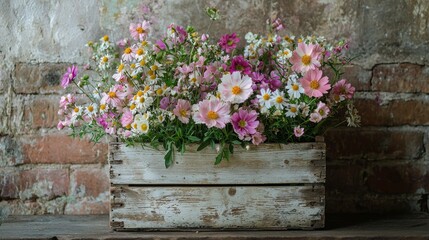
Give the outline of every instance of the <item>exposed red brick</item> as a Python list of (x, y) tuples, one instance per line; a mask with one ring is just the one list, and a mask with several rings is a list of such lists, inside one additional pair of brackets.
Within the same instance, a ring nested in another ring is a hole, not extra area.
[(96, 163), (107, 163), (107, 144), (99, 143), (95, 144), (86, 140), (75, 139), (66, 135), (60, 134), (56, 134), (54, 135), (38, 136), (30, 137), (30, 139), (25, 141), (22, 145), (24, 161), (26, 163), (75, 163), (79, 164)]
[(43, 96), (35, 96), (35, 98), (30, 100), (25, 103), (26, 105), (24, 108), (24, 121), (31, 123), (31, 128), (38, 128), (42, 127), (47, 128), (56, 127), (58, 122), (58, 118), (59, 102), (60, 96)]
[(65, 73), (67, 68), (71, 64), (57, 63), (41, 63), (35, 64), (21, 63), (17, 63), (14, 70), (13, 74), (14, 78), (13, 85), (16, 93), (48, 93), (63, 92), (62, 87), (60, 86), (61, 76)]
[(417, 159), (422, 157), (425, 151), (424, 144), (424, 133), (417, 131), (407, 131), (393, 130), (377, 129), (355, 128), (339, 128), (329, 130), (324, 137), (327, 144), (327, 156), (328, 160), (345, 159), (365, 159), (372, 160), (395, 159)]
[(375, 166), (370, 172), (367, 180), (367, 184), (370, 191), (377, 193), (396, 194), (417, 193), (417, 190), (423, 191), (427, 193), (429, 192), (429, 166), (425, 165), (397, 164), (399, 165), (381, 166)]
[(362, 166), (355, 164), (350, 164), (348, 165), (328, 165), (326, 171), (327, 174), (326, 179), (326, 189), (329, 189), (329, 191), (336, 191), (344, 193), (353, 193), (362, 192), (365, 190), (364, 181), (364, 169)]
[(27, 198), (47, 197), (51, 199), (58, 196), (68, 195), (69, 191), (69, 182), (70, 184), (69, 174), (67, 169), (43, 169), (35, 168), (35, 169), (20, 171), (19, 188), (20, 192), (26, 191), (21, 198)]
[(410, 100), (393, 100), (384, 105), (380, 105), (376, 100), (364, 99), (357, 99), (355, 102), (356, 108), (358, 109), (361, 116), (363, 126), (386, 126), (409, 125), (429, 125), (429, 101), (412, 99)]
[(19, 183), (19, 175), (14, 171), (4, 171), (0, 172), (0, 183), (0, 200), (3, 199), (11, 199), (18, 198), (19, 191), (18, 187)]
[(81, 169), (76, 169), (72, 172), (71, 176), (72, 182), (71, 187), (72, 185), (72, 194), (78, 196), (86, 196), (96, 198), (101, 194), (109, 191), (110, 183), (108, 174), (107, 169), (99, 168), (83, 168)]
[(425, 66), (407, 63), (399, 63), (401, 64), (396, 64), (378, 65), (374, 67), (373, 72), (372, 85), (372, 89), (376, 91), (395, 92), (408, 92), (429, 93), (429, 67)]

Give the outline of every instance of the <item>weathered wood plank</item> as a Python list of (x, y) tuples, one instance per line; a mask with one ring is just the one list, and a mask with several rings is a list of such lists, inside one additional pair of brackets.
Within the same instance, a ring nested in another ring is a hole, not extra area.
[(219, 187), (215, 186), (203, 187), (188, 186), (178, 187), (129, 187), (125, 186), (112, 188), (112, 203), (117, 204), (112, 206), (111, 213), (111, 226), (115, 229), (134, 229), (138, 228), (161, 229), (173, 228), (178, 229), (192, 228), (257, 229), (303, 229), (322, 228), (324, 224), (324, 185), (317, 184), (304, 186), (253, 186)]
[(314, 143), (284, 144), (265, 144), (258, 146), (251, 146), (249, 150), (236, 147), (234, 153), (229, 161), (224, 161), (218, 165), (213, 165), (217, 152), (209, 147), (197, 153), (195, 145), (188, 146), (185, 154), (175, 153), (175, 164), (166, 170), (164, 163), (164, 151), (160, 151), (147, 147), (143, 148), (139, 146), (133, 147), (128, 147), (120, 143), (111, 143), (109, 156), (111, 179), (112, 184), (166, 185), (179, 184), (205, 184), (209, 185), (228, 184), (262, 184), (321, 183), (325, 182), (326, 171), (325, 145), (322, 141)]

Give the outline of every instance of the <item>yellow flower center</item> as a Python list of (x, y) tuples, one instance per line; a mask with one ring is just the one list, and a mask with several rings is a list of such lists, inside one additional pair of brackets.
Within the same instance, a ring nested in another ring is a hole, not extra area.
[(116, 98), (116, 93), (114, 92), (109, 92), (108, 94), (110, 98)]
[(241, 89), (239, 86), (234, 86), (231, 91), (233, 91), (231, 92), (235, 95), (240, 94), (242, 90)]
[(126, 129), (130, 129), (131, 128), (131, 124), (129, 124), (125, 126)]
[(280, 104), (281, 103), (283, 102), (283, 97), (281, 96), (277, 96), (276, 98), (276, 102)]
[(135, 104), (131, 104), (130, 109), (130, 110), (134, 110), (136, 106)]
[(109, 37), (106, 35), (104, 36), (103, 37), (103, 41), (105, 41), (105, 42), (109, 41)]
[(158, 70), (158, 66), (156, 65), (152, 65), (151, 68), (152, 71), (154, 71)]
[(137, 93), (137, 96), (140, 97), (144, 94), (143, 93), (140, 89)]
[(288, 55), (289, 53), (289, 51), (288, 50), (284, 50), (283, 53), (284, 55)]
[(157, 75), (154, 74), (150, 75), (150, 79), (154, 80), (155, 78), (156, 80), (156, 76)]
[(270, 95), (267, 93), (266, 92), (263, 96), (263, 98), (266, 102), (267, 101), (270, 99)]
[(308, 65), (310, 65), (311, 61), (311, 57), (308, 55), (303, 55), (301, 60), (303, 64), (307, 66)]
[(135, 123), (132, 125), (134, 129), (137, 129), (137, 123)]
[(141, 49), (139, 48), (136, 52), (137, 55), (142, 55), (144, 53), (143, 49)]
[(134, 63), (133, 62), (130, 66), (131, 69), (134, 69), (136, 67)]
[(144, 132), (147, 131), (148, 127), (147, 124), (143, 123), (141, 126), (141, 130)]
[(244, 120), (240, 120), (238, 124), (240, 127), (244, 128), (247, 124), (248, 123)]
[(139, 100), (140, 103), (144, 103), (145, 102), (145, 98), (143, 97), (142, 96)]
[(79, 112), (79, 108), (77, 107), (75, 107), (74, 110), (75, 113), (78, 113)]
[(197, 81), (197, 79), (195, 77), (191, 79), (191, 82), (196, 83)]
[(297, 84), (293, 84), (292, 87), (292, 88), (294, 91), (298, 91), (299, 90), (299, 86)]
[(130, 54), (132, 51), (132, 49), (128, 47), (128, 49), (127, 47), (124, 51), (125, 54)]
[(145, 65), (146, 64), (145, 60), (141, 60), (139, 63), (139, 64), (141, 67)]
[(121, 72), (123, 69), (124, 68), (124, 64), (120, 64), (117, 70), (119, 72)]
[(142, 46), (146, 46), (148, 42), (146, 41), (142, 41), (141, 45), (142, 43)]
[(183, 117), (187, 116), (187, 111), (185, 109), (181, 109), (180, 111), (180, 115)]
[(296, 113), (297, 112), (297, 108), (295, 107), (291, 107), (290, 110), (292, 113)]
[(139, 34), (141, 34), (145, 32), (145, 30), (141, 27), (137, 27), (136, 30)]
[(163, 90), (164, 89), (160, 88), (156, 90), (156, 94), (158, 95), (162, 95), (163, 94)]
[(108, 63), (109, 58), (106, 56), (105, 55), (102, 59), (102, 62), (106, 63), (107, 61)]
[(207, 117), (211, 120), (215, 120), (219, 118), (218, 114), (217, 113), (213, 111), (209, 111), (207, 114)]
[(94, 108), (92, 105), (89, 105), (87, 108), (87, 109), (89, 112), (93, 112)]
[(145, 85), (144, 91), (145, 93), (149, 91), (150, 90), (150, 86), (148, 84), (146, 87)]
[(318, 89), (319, 87), (320, 86), (318, 81), (316, 80), (312, 80), (310, 83), (310, 88), (314, 89)]
[(105, 110), (106, 109), (106, 105), (105, 104), (101, 104), (100, 106), (100, 110)]

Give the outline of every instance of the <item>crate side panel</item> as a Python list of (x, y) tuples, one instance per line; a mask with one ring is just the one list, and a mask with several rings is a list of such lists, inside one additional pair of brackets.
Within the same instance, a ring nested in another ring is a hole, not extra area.
[(118, 225), (126, 229), (187, 229), (191, 228), (220, 229), (235, 229), (239, 228), (258, 229), (305, 229), (322, 228), (324, 224), (324, 186), (319, 184), (312, 186), (256, 186), (222, 187), (218, 186), (204, 187), (120, 187), (115, 190), (116, 206), (112, 205), (111, 218), (112, 226)]
[(209, 148), (201, 151), (196, 151), (196, 146), (188, 146), (185, 154), (175, 153), (175, 162), (172, 167), (166, 169), (164, 163), (164, 151), (139, 147), (127, 147), (122, 144), (111, 144), (113, 151), (110, 155), (111, 179), (112, 184), (144, 184), (148, 185), (157, 184), (161, 185), (182, 184), (242, 184), (317, 183), (324, 183), (326, 174), (325, 143), (275, 144), (265, 144), (257, 147), (253, 146), (248, 150), (236, 147), (234, 153), (229, 161), (224, 160), (220, 165), (214, 165), (214, 160), (216, 156), (216, 151)]

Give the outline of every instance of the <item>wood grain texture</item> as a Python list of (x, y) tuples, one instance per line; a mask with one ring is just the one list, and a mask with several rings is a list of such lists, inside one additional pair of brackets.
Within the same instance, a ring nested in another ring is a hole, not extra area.
[(118, 230), (122, 228), (129, 229), (187, 229), (192, 228), (223, 229), (307, 229), (320, 228), (324, 226), (324, 185), (317, 184), (302, 186), (250, 186), (228, 187), (215, 186), (207, 187), (190, 186), (162, 187), (134, 187), (122, 186), (112, 187), (111, 227)]
[(197, 145), (191, 145), (187, 147), (185, 154), (175, 153), (175, 164), (166, 170), (163, 157), (165, 152), (146, 147), (127, 147), (121, 143), (110, 143), (109, 156), (111, 183), (116, 184), (159, 185), (171, 185), (176, 184), (180, 185), (193, 184), (216, 185), (223, 184), (282, 184), (305, 183), (324, 183), (326, 174), (325, 145), (322, 141), (313, 143), (285, 144), (263, 144), (259, 146), (252, 146), (247, 150), (237, 146), (229, 161), (224, 160), (220, 165), (213, 165), (217, 152), (209, 147), (201, 151), (196, 151)]

